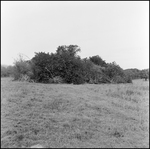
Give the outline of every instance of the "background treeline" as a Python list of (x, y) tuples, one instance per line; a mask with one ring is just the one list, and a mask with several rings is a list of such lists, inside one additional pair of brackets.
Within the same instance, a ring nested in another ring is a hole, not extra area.
[(147, 69), (139, 70), (135, 68), (133, 69), (125, 69), (124, 71), (126, 75), (127, 75), (132, 79), (143, 79), (144, 77), (145, 80), (149, 79), (149, 69)]
[(1, 77), (8, 77), (13, 75), (13, 71), (14, 67), (12, 66), (1, 65)]
[[(76, 45), (70, 45), (68, 46), (59, 46), (56, 51), (55, 53), (50, 53), (40, 52), (36, 53), (35, 51), (35, 55), (31, 60), (25, 61), (20, 55), (19, 59), (15, 60), (14, 65), (15, 66), (1, 66), (1, 77), (13, 76), (14, 80), (18, 80), (34, 82), (49, 83), (69, 83), (78, 84), (89, 83), (93, 84), (106, 83), (132, 83), (132, 79), (142, 78), (148, 75), (149, 77), (149, 70), (139, 71), (141, 70), (136, 69), (138, 71), (134, 71), (135, 69), (130, 69), (124, 70), (118, 65), (114, 62), (110, 63), (107, 63), (99, 56), (98, 55), (87, 58), (81, 59), (79, 55), (76, 54), (82, 50)], [(141, 75), (136, 76), (137, 72)]]

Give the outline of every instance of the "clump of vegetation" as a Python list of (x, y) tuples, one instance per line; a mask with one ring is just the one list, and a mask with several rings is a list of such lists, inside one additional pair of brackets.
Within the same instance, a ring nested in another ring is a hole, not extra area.
[(76, 84), (91, 83), (89, 84), (111, 83), (132, 83), (132, 79), (139, 77), (147, 79), (149, 75), (149, 71), (145, 70), (139, 71), (137, 76), (133, 74), (131, 70), (123, 70), (116, 62), (108, 63), (107, 63), (99, 56), (98, 55), (87, 58), (81, 59), (79, 55), (77, 53), (81, 51), (80, 47), (76, 45), (72, 45), (66, 46), (67, 45), (63, 45), (58, 47), (55, 53), (35, 52), (35, 56), (31, 59), (27, 61), (22, 58), (24, 57), (20, 56), (18, 60), (15, 60), (14, 65), (15, 66), (11, 67), (11, 71), (6, 71), (6, 68), (1, 66), (2, 72), (1, 71), (1, 76), (7, 76), (8, 74), (12, 74), (14, 78), (14, 80), (19, 80), (23, 81), (47, 83), (66, 83), (70, 84), (71, 83)]
[(132, 79), (145, 79), (145, 80), (149, 79), (149, 69), (147, 69), (139, 70), (135, 68), (133, 69), (126, 69), (125, 68), (124, 73)]
[(60, 84), (64, 83), (64, 79), (63, 78), (59, 76), (55, 76), (55, 77), (48, 79), (50, 80), (46, 83), (51, 83)]
[(9, 66), (1, 65), (1, 77), (8, 77), (12, 76), (13, 72), (13, 66)]
[(32, 66), (30, 62), (31, 61), (25, 61), (21, 55), (19, 55), (19, 59), (17, 60), (15, 60), (14, 65), (14, 69), (13, 74), (14, 80), (27, 81), (31, 81), (32, 77), (33, 77)]
[(94, 56), (93, 56), (89, 58), (90, 60), (91, 61), (95, 64), (101, 66), (102, 67), (106, 67), (107, 65), (105, 61), (98, 55)]

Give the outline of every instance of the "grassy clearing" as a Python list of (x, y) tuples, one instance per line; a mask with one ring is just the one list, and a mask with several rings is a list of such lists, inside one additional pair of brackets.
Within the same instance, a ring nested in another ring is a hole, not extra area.
[(99, 148), (116, 148), (114, 147), (123, 148), (145, 148), (149, 147), (149, 82), (141, 80), (136, 80), (131, 84), (111, 84), (93, 85), (89, 84), (79, 85), (57, 84), (43, 84), (11, 81), (11, 78), (1, 78), (1, 148), (7, 148), (14, 147), (16, 148), (24, 146), (25, 147), (29, 147), (33, 145), (40, 144), (45, 147), (60, 147), (67, 148), (71, 147), (92, 148), (98, 147)]

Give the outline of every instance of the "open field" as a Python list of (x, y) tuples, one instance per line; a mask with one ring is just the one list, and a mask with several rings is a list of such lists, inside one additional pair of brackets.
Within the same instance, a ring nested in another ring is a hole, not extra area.
[(95, 85), (89, 84), (79, 85), (57, 84), (44, 84), (23, 82), (11, 81), (11, 78), (1, 78), (1, 148), (22, 147), (29, 147), (33, 145), (40, 144), (44, 147), (48, 147), (55, 148), (59, 147), (66, 148), (70, 147), (81, 148), (125, 148), (149, 148), (149, 81), (137, 80), (133, 81), (133, 84), (107, 84)]

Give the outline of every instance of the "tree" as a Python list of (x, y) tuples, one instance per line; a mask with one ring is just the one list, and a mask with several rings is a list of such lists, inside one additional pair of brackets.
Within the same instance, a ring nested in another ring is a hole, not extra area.
[(130, 78), (125, 74), (123, 69), (118, 65), (117, 66), (116, 62), (112, 62), (112, 63), (107, 64), (107, 66), (105, 70), (105, 74), (113, 81), (111, 82), (118, 83), (131, 83), (132, 82)]
[(89, 58), (93, 63), (102, 67), (106, 67), (108, 65), (106, 63), (100, 56), (96, 55), (97, 56), (93, 56)]
[(80, 52), (82, 50), (78, 47), (80, 46), (74, 45), (68, 45), (70, 46), (62, 45), (64, 46), (59, 46), (56, 51), (57, 54), (60, 55), (66, 54), (72, 57), (76, 57), (77, 56), (77, 52)]
[(54, 77), (59, 77), (63, 78), (66, 83), (70, 83), (81, 84), (79, 83), (83, 82), (82, 71), (82, 62), (80, 58), (77, 54), (80, 50), (80, 48), (76, 45), (70, 45), (68, 46), (59, 46), (54, 54), (52, 52), (51, 54), (42, 52), (36, 53), (35, 52), (35, 56), (32, 59), (33, 65), (34, 79), (38, 82), (49, 82), (50, 79), (54, 79)]
[(133, 69), (126, 69), (125, 68), (124, 73), (129, 76), (133, 79), (140, 79), (144, 78), (146, 81), (149, 76), (149, 69), (145, 69), (141, 70), (135, 68)]
[(64, 78), (66, 83), (69, 83), (80, 84), (84, 82), (83, 73), (83, 64), (80, 57), (77, 55), (77, 51), (78, 52), (82, 50), (76, 45), (70, 45), (68, 46), (59, 46), (56, 52), (56, 54), (58, 57), (58, 61), (62, 63), (60, 63), (58, 64), (61, 71), (60, 70), (61, 74), (61, 78), (62, 77)]
[(32, 61), (33, 65), (33, 69), (34, 79), (35, 80), (38, 82), (48, 82), (49, 78), (53, 78), (53, 67), (51, 63), (52, 61), (51, 59), (53, 55), (51, 53), (51, 55), (48, 53), (42, 52), (36, 53), (35, 51), (35, 56), (33, 57), (31, 61)]
[(149, 69), (144, 69), (140, 71), (140, 78), (144, 79), (142, 78), (144, 78), (146, 82), (149, 77)]

